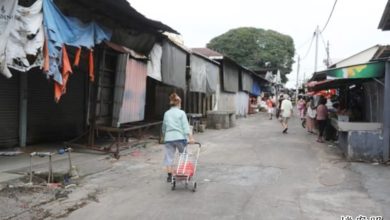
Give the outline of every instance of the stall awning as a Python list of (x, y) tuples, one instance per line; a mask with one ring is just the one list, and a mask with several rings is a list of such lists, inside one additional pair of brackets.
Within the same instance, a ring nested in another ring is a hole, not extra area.
[(349, 86), (351, 85), (360, 84), (364, 82), (372, 80), (373, 79), (367, 78), (353, 79), (343, 78), (339, 79), (330, 79), (322, 81), (317, 82), (315, 81), (311, 82), (307, 85), (309, 90), (312, 91), (318, 91), (331, 89), (335, 89)]
[(330, 69), (314, 73), (312, 79), (309, 81), (321, 81), (327, 79), (333, 79), (338, 78), (351, 79), (374, 78), (379, 78), (383, 76), (384, 76), (385, 68), (385, 62), (372, 62), (370, 63), (360, 64), (346, 67)]
[(309, 90), (316, 91), (328, 89), (338, 88), (354, 84), (357, 84), (377, 78), (383, 77), (385, 72), (385, 62), (373, 62), (369, 63), (356, 65), (340, 68), (331, 69), (315, 73), (311, 80), (307, 85)]

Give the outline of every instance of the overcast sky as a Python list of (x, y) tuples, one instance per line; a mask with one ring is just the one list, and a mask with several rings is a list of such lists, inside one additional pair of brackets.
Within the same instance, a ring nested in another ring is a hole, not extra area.
[[(163, 1), (153, 0), (129, 0), (130, 4), (137, 10), (149, 18), (161, 21), (170, 26), (182, 34), (186, 47), (204, 47), (213, 38), (224, 33), (229, 30), (240, 27), (253, 27), (267, 29), (271, 29), (284, 34), (289, 35), (293, 38), (296, 50), (296, 61), (298, 55), (305, 56), (309, 48), (309, 43), (317, 25), (322, 29), (326, 22), (335, 0), (204, 0), (189, 1), (175, 0), (167, 0)], [(338, 0), (332, 17), (327, 27), (323, 33), (323, 39), (319, 39), (319, 49), (318, 70), (326, 68), (322, 61), (326, 58), (325, 47), (323, 41), (330, 43), (330, 58), (335, 61), (340, 60), (377, 44), (390, 44), (390, 31), (386, 32), (377, 29), (387, 0)], [(304, 72), (307, 78), (312, 75), (314, 68), (314, 43), (306, 58), (301, 63), (300, 80), (302, 80)], [(295, 63), (293, 72), (289, 74), (289, 82), (286, 87), (295, 87), (297, 74)]]

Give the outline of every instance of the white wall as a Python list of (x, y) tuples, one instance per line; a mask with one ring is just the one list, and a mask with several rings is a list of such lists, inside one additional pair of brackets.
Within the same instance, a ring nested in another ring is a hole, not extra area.
[(370, 61), (378, 50), (379, 46), (375, 46), (373, 47), (368, 49), (350, 57), (336, 63), (336, 68), (343, 67), (360, 64), (366, 63)]

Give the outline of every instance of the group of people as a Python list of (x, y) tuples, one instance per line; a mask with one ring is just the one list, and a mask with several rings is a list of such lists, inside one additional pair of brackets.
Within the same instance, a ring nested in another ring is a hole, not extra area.
[(301, 95), (297, 103), (297, 107), (301, 120), (307, 122), (305, 123), (308, 133), (315, 134), (314, 130), (318, 125), (318, 135), (317, 142), (324, 143), (324, 132), (326, 128), (327, 124), (328, 116), (328, 109), (326, 105), (327, 101), (326, 97), (320, 96), (317, 106), (312, 96), (306, 99)]
[[(314, 130), (318, 125), (318, 135), (317, 142), (324, 143), (324, 132), (327, 124), (328, 114), (328, 109), (326, 105), (327, 101), (325, 97), (321, 96), (317, 105), (316, 104), (313, 97), (306, 98), (300, 95), (297, 105), (297, 109), (301, 120), (305, 123), (307, 131), (312, 134), (315, 134)], [(267, 109), (269, 117), (269, 120), (272, 120), (274, 113), (276, 117), (281, 123), (282, 125), (282, 133), (287, 135), (288, 127), (288, 121), (293, 113), (293, 106), (291, 101), (289, 95), (285, 94), (279, 96), (278, 101), (275, 101), (273, 96), (267, 96), (266, 101)]]

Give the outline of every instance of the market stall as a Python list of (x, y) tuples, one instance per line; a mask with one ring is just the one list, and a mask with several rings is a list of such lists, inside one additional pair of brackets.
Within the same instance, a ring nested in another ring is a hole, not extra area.
[(335, 128), (338, 132), (338, 143), (348, 160), (359, 161), (382, 161), (384, 157), (385, 147), (383, 139), (384, 135), (383, 131), (384, 107), (385, 100), (384, 96), (385, 82), (384, 84), (385, 70), (385, 62), (374, 62), (364, 64), (351, 66), (342, 68), (331, 69), (315, 74), (326, 76), (326, 79), (308, 84), (309, 90), (314, 93), (325, 93), (333, 89), (335, 93), (328, 96), (328, 100), (332, 100), (328, 106), (329, 110), (329, 125)]

